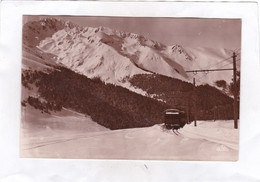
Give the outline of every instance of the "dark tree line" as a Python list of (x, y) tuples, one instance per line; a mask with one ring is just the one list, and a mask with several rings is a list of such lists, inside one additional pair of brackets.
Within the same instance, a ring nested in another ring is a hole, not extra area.
[[(171, 107), (176, 108), (180, 108), (184, 110), (190, 114), (194, 116), (196, 112), (197, 118), (202, 120), (219, 119), (233, 119), (233, 99), (220, 91), (214, 87), (207, 85), (202, 85), (195, 87), (190, 83), (186, 82), (176, 79), (165, 76), (154, 74), (143, 74), (141, 75), (136, 75), (130, 80), (131, 84), (137, 87), (142, 89), (152, 96), (154, 93), (156, 98), (164, 100)], [(195, 110), (195, 104), (196, 106), (196, 111)]]
[(55, 70), (50, 73), (49, 74), (37, 71), (24, 71), (22, 77), (22, 84), (29, 89), (33, 84), (38, 88), (38, 92), (46, 101), (46, 103), (42, 103), (37, 100), (37, 98), (28, 98), (27, 102), (31, 105), (46, 112), (54, 110), (58, 110), (62, 107), (66, 107), (85, 114), (90, 115), (93, 120), (106, 127), (112, 129), (116, 129), (151, 126), (163, 122), (163, 111), (170, 107), (165, 103), (137, 94), (119, 86), (103, 83), (99, 78), (91, 79), (65, 68), (59, 68), (59, 71)]
[[(164, 122), (164, 116), (163, 111), (169, 108), (178, 108), (184, 110), (189, 113), (191, 118), (195, 111), (194, 103), (196, 106), (197, 119), (207, 120), (212, 119), (231, 119), (233, 116), (233, 99), (223, 93), (214, 87), (207, 85), (202, 85), (195, 88), (192, 84), (176, 79), (160, 75), (154, 74), (136, 75), (129, 80), (131, 84), (146, 91), (154, 99), (137, 94), (122, 87), (111, 84), (105, 84), (98, 78), (90, 79), (82, 75), (76, 73), (66, 68), (61, 67), (56, 70), (52, 70), (47, 73), (39, 71), (23, 71), (22, 76), (22, 84), (29, 89), (36, 88), (43, 101), (37, 98), (31, 96), (21, 103), (24, 105), (29, 104), (43, 112), (60, 111), (62, 107), (69, 108), (76, 111), (90, 116), (96, 122), (110, 129), (117, 129), (139, 127), (145, 127)], [(157, 101), (161, 99), (166, 102)]]

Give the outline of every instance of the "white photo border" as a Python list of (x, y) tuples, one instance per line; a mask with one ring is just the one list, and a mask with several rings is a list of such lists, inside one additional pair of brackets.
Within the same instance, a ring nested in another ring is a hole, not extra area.
[[(259, 167), (260, 161), (260, 124), (259, 120), (260, 116), (260, 96), (259, 92), (260, 88), (259, 30), (259, 23), (258, 6), (257, 2), (143, 2), (124, 2), (90, 1), (1, 1), (0, 64), (0, 119), (1, 123), (0, 128), (0, 181), (103, 181), (191, 181), (260, 181)], [(207, 162), (185, 161), (157, 161), (97, 160), (47, 159), (20, 159), (19, 153), (20, 111), (21, 73), (22, 15), (64, 15), (99, 16), (125, 16), (146, 17), (221, 18), (237, 18), (242, 19), (241, 70), (240, 135), (239, 160), (236, 162)]]

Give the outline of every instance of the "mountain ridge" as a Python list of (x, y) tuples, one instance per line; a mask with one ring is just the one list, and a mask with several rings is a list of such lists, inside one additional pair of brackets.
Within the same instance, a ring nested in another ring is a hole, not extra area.
[[(194, 113), (193, 100), (194, 94), (200, 96), (199, 119), (212, 119), (214, 111), (219, 113), (218, 118), (226, 119), (232, 116), (232, 98), (207, 85), (196, 87), (189, 81), (194, 77), (186, 74), (186, 69), (193, 69), (197, 66), (209, 66), (211, 62), (201, 63), (198, 58), (203, 58), (203, 62), (209, 60), (208, 54), (204, 54), (205, 48), (199, 48), (194, 53), (192, 48), (187, 48), (180, 45), (167, 46), (137, 34), (114, 30), (104, 27), (97, 28), (73, 26), (69, 23), (58, 23), (60, 30), (50, 31), (53, 27), (52, 20), (48, 20), (50, 24), (33, 23), (36, 27), (27, 33), (47, 30), (43, 36), (32, 41), (23, 42), (22, 95), (22, 106), (28, 104), (47, 113), (59, 111), (63, 108), (68, 108), (84, 114), (90, 115), (94, 121), (112, 129), (150, 126), (154, 124), (163, 122), (163, 111), (168, 108), (179, 108), (192, 115)], [(226, 52), (212, 49), (210, 58), (219, 59)], [(45, 29), (41, 27), (48, 25)]]
[[(217, 64), (217, 68), (232, 65), (232, 60), (228, 62), (220, 62), (225, 58), (230, 57), (228, 49), (217, 49), (198, 47), (199, 48), (185, 47), (173, 43), (170, 47), (156, 41), (151, 40), (142, 35), (116, 30), (106, 27), (83, 27), (70, 23), (50, 18), (38, 21), (38, 23), (32, 22), (28, 22), (24, 31), (24, 36), (26, 36), (26, 27), (31, 27), (36, 26), (35, 31), (44, 31), (40, 26), (55, 27), (53, 31), (48, 31), (42, 35), (42, 40), (32, 41), (33, 45), (37, 46), (41, 51), (52, 54), (56, 57), (56, 62), (66, 67), (91, 78), (99, 77), (106, 82), (121, 85), (129, 78), (137, 74), (159, 74), (186, 81), (191, 82), (192, 78), (196, 78), (198, 84), (206, 84), (214, 85), (216, 80), (224, 80), (228, 83), (232, 82), (232, 72), (215, 73), (194, 75), (185, 73), (187, 71), (192, 70), (213, 68), (211, 67)], [(24, 42), (28, 44), (29, 41)]]
[[(187, 78), (187, 75), (181, 65), (168, 57), (167, 52), (162, 52), (157, 50), (162, 50), (167, 51), (164, 45), (146, 39), (142, 36), (135, 34), (123, 34), (122, 32), (111, 35), (106, 34), (106, 32), (102, 32), (102, 28), (91, 28), (87, 27), (82, 30), (75, 28), (66, 31), (64, 29), (57, 32), (50, 38), (41, 41), (38, 47), (45, 52), (51, 53), (58, 56), (58, 62), (60, 62), (69, 68), (82, 73), (86, 76), (93, 77), (100, 77), (102, 80), (114, 83), (122, 81), (125, 77), (130, 77), (136, 74), (140, 74), (150, 72), (183, 79)], [(108, 75), (101, 75), (112, 71), (121, 76), (115, 77), (112, 72)], [(109, 33), (114, 32), (112, 29)], [(113, 65), (105, 65), (105, 63)], [(91, 71), (94, 75), (90, 73)]]

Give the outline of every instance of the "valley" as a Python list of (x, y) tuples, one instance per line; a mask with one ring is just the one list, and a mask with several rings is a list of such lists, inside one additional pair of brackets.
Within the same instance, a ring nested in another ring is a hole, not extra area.
[[(182, 46), (177, 44), (168, 45), (149, 39), (142, 35), (104, 27), (82, 27), (67, 21), (67, 22), (53, 18), (44, 18), (38, 21), (29, 21), (23, 25), (23, 45), (21, 82), (22, 86), (21, 103), (21, 157), (60, 158), (122, 159), (153, 159), (176, 160), (229, 160), (233, 161), (238, 159), (238, 130), (232, 131), (233, 107), (233, 100), (231, 87), (232, 77), (231, 71), (198, 74), (186, 73), (190, 70), (199, 69), (221, 68), (232, 65), (232, 58), (228, 49), (218, 49), (198, 47), (194, 48)], [(165, 110), (171, 108), (177, 108), (187, 113), (186, 125), (179, 130), (179, 135), (174, 134), (171, 130), (167, 130), (163, 127)], [(195, 117), (198, 121), (198, 127), (193, 126)], [(196, 87), (191, 83), (194, 77), (196, 81)], [(240, 71), (240, 63), (236, 65)]]

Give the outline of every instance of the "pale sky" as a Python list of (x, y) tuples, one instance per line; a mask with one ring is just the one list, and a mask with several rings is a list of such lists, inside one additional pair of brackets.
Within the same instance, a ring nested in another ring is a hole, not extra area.
[[(70, 21), (81, 26), (87, 26), (94, 27), (103, 26), (108, 27), (114, 29), (141, 34), (151, 39), (162, 43), (166, 45), (180, 44), (180, 45), (192, 47), (205, 47), (218, 48), (235, 49), (241, 47), (241, 19), (216, 19), (194, 18), (161, 18), (119, 17), (111, 17), (69, 16), (51, 16), (51, 17)], [(26, 21), (31, 20), (38, 20), (41, 16), (30, 16), (26, 18)]]

